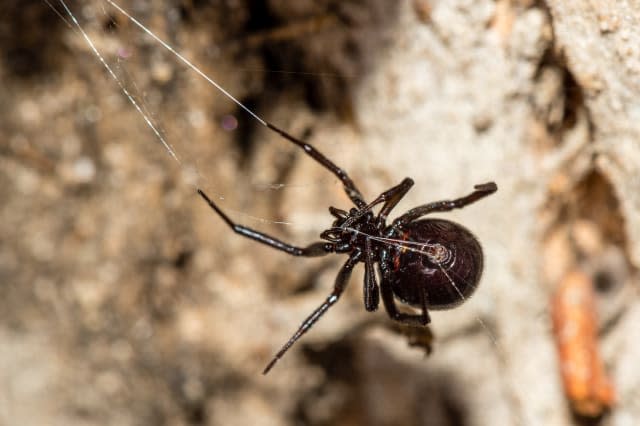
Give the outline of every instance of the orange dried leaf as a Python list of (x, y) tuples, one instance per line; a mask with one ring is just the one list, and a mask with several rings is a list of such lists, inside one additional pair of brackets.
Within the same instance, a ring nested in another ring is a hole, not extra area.
[(616, 399), (615, 391), (611, 382), (605, 373), (603, 363), (598, 350), (597, 339), (597, 319), (593, 286), (589, 276), (579, 271), (572, 271), (561, 280), (559, 287), (552, 300), (552, 315), (555, 339), (558, 349), (561, 373), (565, 391), (574, 411), (583, 416), (596, 417), (602, 414), (614, 404)]

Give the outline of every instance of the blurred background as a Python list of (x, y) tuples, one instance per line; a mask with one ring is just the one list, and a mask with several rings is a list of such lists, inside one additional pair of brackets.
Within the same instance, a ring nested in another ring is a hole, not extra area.
[[(497, 181), (499, 192), (478, 203), (442, 216), (462, 223), (477, 235), (485, 250), (485, 272), (480, 287), (471, 300), (454, 310), (431, 312), (432, 325), (417, 337), (395, 327), (383, 310), (367, 314), (362, 303), (362, 269), (358, 267), (344, 296), (266, 377), (260, 371), (301, 322), (328, 295), (344, 256), (300, 260), (234, 235), (194, 192), (202, 186), (235, 221), (301, 246), (314, 240), (332, 223), (327, 207), (350, 208), (337, 179), (270, 131), (183, 64), (106, 1), (69, 1), (67, 5), (117, 78), (107, 71), (60, 3), (34, 0), (0, 4), (0, 396), (0, 425), (633, 425), (640, 419), (640, 303), (637, 271), (640, 255), (640, 3), (607, 1), (574, 5), (555, 0), (410, 0), (120, 1), (121, 6), (263, 118), (312, 143), (348, 172), (369, 200), (409, 175), (417, 183), (394, 213), (431, 201), (463, 196), (479, 183)], [(123, 87), (142, 108), (142, 116), (123, 93)], [(178, 162), (161, 143), (170, 144)]]

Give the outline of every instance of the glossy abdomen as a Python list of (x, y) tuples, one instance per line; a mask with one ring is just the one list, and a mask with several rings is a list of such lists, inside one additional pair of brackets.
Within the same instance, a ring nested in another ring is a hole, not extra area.
[(483, 270), (483, 253), (479, 242), (471, 232), (457, 223), (441, 219), (426, 219), (413, 222), (407, 225), (395, 237), (406, 242), (391, 249), (389, 278), (394, 294), (405, 303), (418, 307), (422, 307), (422, 300), (426, 295), (426, 306), (431, 309), (449, 309), (463, 303), (477, 288)]

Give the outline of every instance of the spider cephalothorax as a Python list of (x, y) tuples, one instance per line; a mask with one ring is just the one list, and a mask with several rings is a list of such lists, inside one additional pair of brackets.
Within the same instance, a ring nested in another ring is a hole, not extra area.
[(369, 210), (363, 211), (353, 208), (348, 213), (330, 206), (329, 212), (336, 217), (332, 227), (321, 233), (320, 238), (336, 244), (337, 252), (351, 252), (355, 248), (361, 246), (367, 235), (375, 235), (379, 233), (380, 227), (376, 222), (374, 214)]
[[(419, 219), (429, 213), (444, 212), (464, 207), (498, 190), (494, 182), (474, 186), (475, 190), (466, 196), (452, 200), (437, 201), (415, 207), (387, 224), (387, 216), (415, 183), (407, 177), (398, 185), (389, 189), (367, 204), (358, 189), (346, 173), (312, 146), (292, 136), (268, 122), (268, 127), (299, 147), (340, 179), (347, 195), (356, 206), (347, 211), (330, 206), (329, 211), (336, 218), (331, 227), (320, 234), (322, 240), (301, 248), (291, 245), (270, 236), (235, 223), (199, 188), (199, 193), (209, 205), (236, 233), (295, 256), (315, 257), (333, 253), (345, 253), (349, 257), (338, 273), (331, 293), (323, 303), (305, 319), (294, 335), (288, 340), (263, 371), (265, 375), (285, 353), (339, 298), (345, 289), (354, 266), (364, 262), (365, 272), (363, 289), (365, 309), (371, 311), (377, 310), (381, 297), (388, 315), (393, 319), (410, 325), (426, 325), (430, 321), (428, 309), (448, 309), (463, 303), (477, 287), (483, 268), (483, 254), (480, 244), (470, 231), (455, 222), (441, 219)], [(420, 314), (400, 312), (396, 305), (396, 299), (420, 309)], [(372, 210), (382, 204), (377, 216)]]

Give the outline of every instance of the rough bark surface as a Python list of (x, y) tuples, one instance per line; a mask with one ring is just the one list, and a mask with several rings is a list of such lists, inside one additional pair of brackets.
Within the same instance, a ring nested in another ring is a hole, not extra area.
[(593, 424), (573, 415), (562, 387), (550, 316), (550, 298), (570, 270), (582, 270), (594, 281), (601, 355), (617, 394), (617, 404), (594, 424), (627, 425), (640, 420), (640, 303), (637, 271), (640, 255), (640, 2), (507, 0), (270, 2), (123, 2), (123, 6), (260, 115), (315, 145), (351, 174), (369, 200), (409, 175), (417, 183), (394, 213), (426, 202), (466, 195), (476, 184), (496, 180), (499, 192), (460, 211), (438, 216), (461, 222), (478, 236), (484, 247), (486, 270), (474, 297), (456, 310), (432, 312), (433, 353), (408, 346), (407, 338), (393, 329), (383, 310), (367, 314), (362, 303), (362, 271), (358, 268), (345, 295), (266, 377), (259, 372), (305, 316), (324, 300), (345, 257), (298, 260), (234, 235), (195, 194), (195, 184), (206, 189), (236, 221), (302, 246), (331, 224), (327, 206), (350, 207), (337, 181), (296, 149), (263, 128), (112, 9), (98, 2), (69, 5), (128, 90), (141, 100), (182, 162), (174, 162), (78, 33), (40, 0), (0, 6), (0, 93), (0, 199), (0, 424), (228, 425), (558, 425)]

